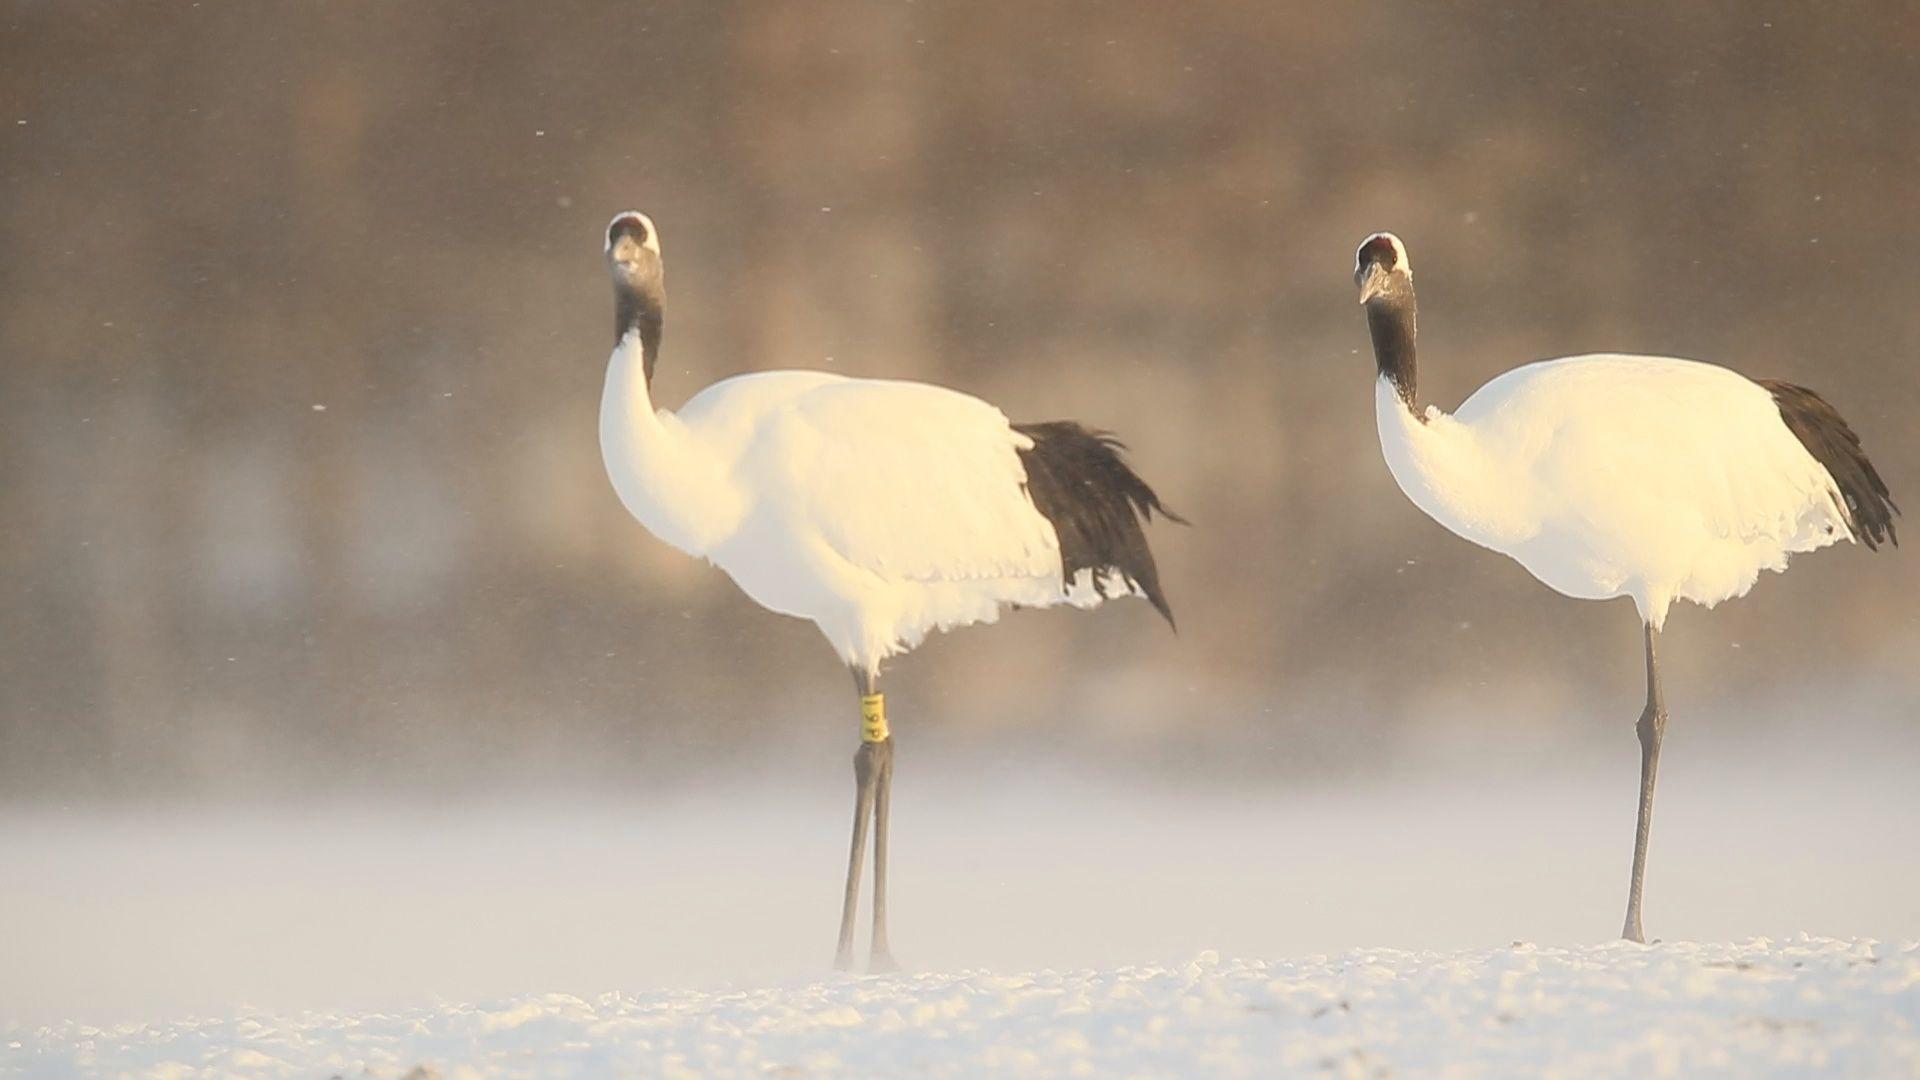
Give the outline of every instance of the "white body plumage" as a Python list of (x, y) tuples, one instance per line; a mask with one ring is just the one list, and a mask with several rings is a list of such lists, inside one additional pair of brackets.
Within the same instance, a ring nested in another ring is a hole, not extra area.
[(650, 531), (676, 548), (718, 565), (761, 607), (815, 622), (846, 664), (874, 672), (883, 659), (915, 647), (930, 631), (995, 620), (1003, 606), (1096, 605), (1106, 596), (1139, 594), (1121, 574), (1109, 572), (1097, 590), (1087, 569), (1066, 584), (1056, 530), (1030, 499), (1019, 451), (1033, 446), (996, 407), (968, 395), (926, 383), (850, 378), (824, 372), (778, 371), (732, 377), (704, 389), (675, 414), (651, 405), (638, 335), (629, 333), (612, 353), (601, 411), (600, 434), (605, 467), (623, 504)]
[(1852, 538), (1836, 482), (1787, 427), (1770, 392), (1742, 375), (1717, 365), (1681, 359), (1603, 354), (1537, 362), (1506, 372), (1477, 391), (1452, 415), (1430, 408), (1417, 417), (1384, 377), (1375, 394), (1382, 453), (1398, 485), (1417, 506), (1457, 535), (1515, 558), (1539, 580), (1568, 596), (1591, 599), (1632, 596), (1644, 621), (1660, 628), (1673, 599), (1687, 599), (1708, 606), (1748, 592), (1761, 570), (1784, 570), (1788, 555)]

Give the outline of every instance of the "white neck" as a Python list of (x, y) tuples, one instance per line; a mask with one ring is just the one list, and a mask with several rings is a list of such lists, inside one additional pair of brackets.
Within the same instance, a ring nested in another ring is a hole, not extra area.
[(1519, 539), (1530, 527), (1526, 519), (1527, 496), (1510, 483), (1497, 455), (1488, 454), (1477, 431), (1452, 416), (1430, 407), (1419, 416), (1403, 401), (1390, 380), (1383, 376), (1376, 383), (1376, 417), (1382, 452), (1391, 474), (1407, 497), (1432, 518), (1460, 536), (1485, 546), (1496, 547)]
[(642, 348), (637, 331), (628, 331), (611, 355), (601, 406), (600, 437), (603, 459), (613, 486), (626, 509), (654, 535), (690, 555), (702, 556), (733, 530), (738, 520), (738, 501), (711, 454), (671, 412), (656, 412), (651, 401)]

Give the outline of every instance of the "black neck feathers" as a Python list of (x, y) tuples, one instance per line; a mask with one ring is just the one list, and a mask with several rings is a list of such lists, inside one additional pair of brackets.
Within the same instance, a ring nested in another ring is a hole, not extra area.
[(1366, 303), (1366, 312), (1379, 374), (1391, 380), (1402, 402), (1418, 415), (1416, 404), (1417, 383), (1415, 349), (1417, 313), (1415, 297), (1409, 284), (1377, 295)]
[(657, 286), (653, 288), (616, 287), (616, 346), (631, 332), (637, 332), (642, 349), (644, 372), (647, 383), (651, 383), (661, 344), (663, 329), (663, 299)]

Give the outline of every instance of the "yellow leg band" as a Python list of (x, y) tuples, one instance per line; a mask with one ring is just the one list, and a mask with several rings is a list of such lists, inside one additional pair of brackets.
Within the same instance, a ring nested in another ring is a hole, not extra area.
[(885, 714), (884, 694), (873, 694), (861, 696), (861, 729), (863, 742), (875, 743), (887, 740), (890, 734)]

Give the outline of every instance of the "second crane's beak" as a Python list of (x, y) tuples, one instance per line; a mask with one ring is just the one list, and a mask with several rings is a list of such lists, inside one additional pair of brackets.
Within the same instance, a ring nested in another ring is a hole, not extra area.
[(616, 265), (632, 270), (640, 261), (643, 247), (629, 235), (623, 235), (611, 244), (608, 251), (609, 260)]
[(1356, 273), (1356, 281), (1360, 290), (1360, 303), (1364, 304), (1386, 291), (1391, 275), (1378, 261), (1371, 261)]

